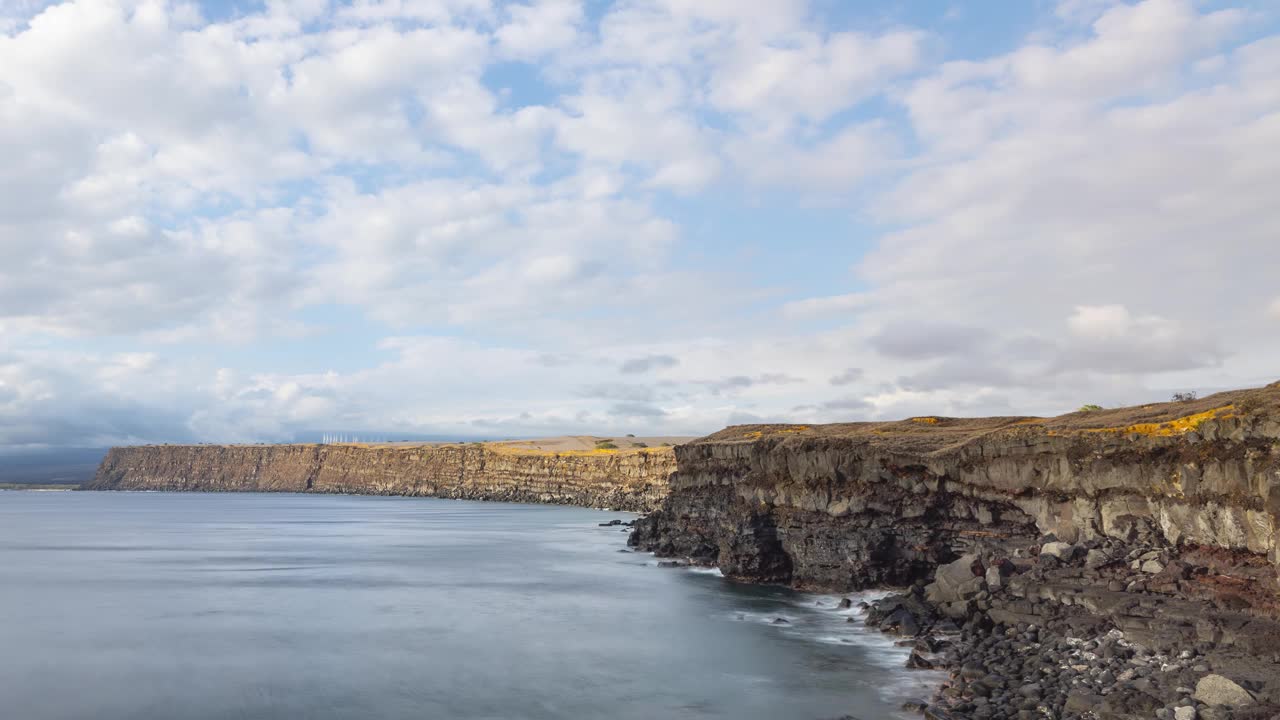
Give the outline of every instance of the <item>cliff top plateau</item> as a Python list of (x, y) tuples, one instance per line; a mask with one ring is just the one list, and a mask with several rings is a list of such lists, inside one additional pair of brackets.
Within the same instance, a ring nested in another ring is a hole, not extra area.
[(1280, 381), (1261, 388), (1227, 391), (1199, 398), (1110, 409), (1085, 409), (1051, 418), (1024, 416), (980, 418), (956, 418), (937, 416), (919, 416), (897, 421), (840, 423), (812, 425), (773, 424), (735, 425), (699, 439), (693, 443), (754, 442), (773, 439), (838, 439), (858, 441), (876, 449), (892, 452), (944, 455), (979, 440), (1041, 436), (1108, 437), (1130, 438), (1178, 436), (1196, 432), (1227, 420), (1246, 418), (1263, 421), (1280, 438)]
[[(480, 446), (499, 453), (536, 455), (559, 454), (563, 455), (622, 454), (640, 452), (650, 452), (695, 440), (693, 436), (650, 436), (638, 437), (633, 435), (617, 436), (576, 435), (526, 439), (512, 439), (492, 441), (400, 441), (378, 442), (328, 442), (324, 446), (341, 447), (401, 449)], [(278, 446), (313, 447), (320, 443), (285, 443)], [(228, 446), (247, 447), (271, 447), (275, 444), (250, 444)], [(168, 445), (172, 447), (196, 447), (200, 446)], [(142, 447), (158, 447), (151, 445)]]

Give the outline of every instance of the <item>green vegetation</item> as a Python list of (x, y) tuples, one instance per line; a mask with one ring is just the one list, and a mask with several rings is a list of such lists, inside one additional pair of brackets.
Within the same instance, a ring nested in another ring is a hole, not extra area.
[(1097, 404), (1085, 404), (1079, 408), (1078, 412), (1093, 412), (1100, 411), (1104, 409), (1103, 407)]
[(595, 446), (597, 450), (609, 450), (616, 449), (619, 447), (610, 439), (606, 439), (597, 441)]

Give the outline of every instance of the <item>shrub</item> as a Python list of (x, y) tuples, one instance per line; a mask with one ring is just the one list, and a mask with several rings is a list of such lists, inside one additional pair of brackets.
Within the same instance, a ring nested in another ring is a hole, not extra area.
[(596, 449), (600, 450), (617, 449), (618, 446), (610, 440), (604, 440), (596, 442)]
[(1190, 391), (1188, 392), (1177, 392), (1172, 395), (1172, 401), (1177, 402), (1189, 402), (1197, 399), (1197, 391)]
[(635, 434), (631, 433), (627, 433), (626, 437), (633, 438), (635, 437)]
[(1079, 408), (1079, 412), (1093, 412), (1100, 411), (1104, 409), (1102, 406), (1095, 404), (1085, 404)]

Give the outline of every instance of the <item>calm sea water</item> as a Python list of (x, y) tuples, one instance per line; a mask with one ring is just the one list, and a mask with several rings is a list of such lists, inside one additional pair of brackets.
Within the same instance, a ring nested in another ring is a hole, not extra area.
[(899, 716), (898, 705), (937, 678), (902, 670), (905, 652), (833, 608), (836, 599), (732, 583), (710, 572), (662, 568), (647, 554), (622, 553), (626, 534), (597, 524), (623, 514), (572, 508), (403, 498), (253, 494), (76, 493), (0, 492), (0, 717), (28, 720), (87, 718), (193, 720), (268, 718), (354, 719), (681, 718), (827, 718), (848, 713), (867, 720)]

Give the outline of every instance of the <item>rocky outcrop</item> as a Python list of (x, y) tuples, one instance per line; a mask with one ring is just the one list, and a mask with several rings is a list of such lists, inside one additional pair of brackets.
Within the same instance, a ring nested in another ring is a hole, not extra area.
[(1103, 537), (1127, 540), (1151, 534), (1173, 545), (1193, 545), (1236, 550), (1276, 559), (1280, 497), (1280, 384), (1261, 389), (1220, 394), (1196, 401), (1073, 414), (1054, 419), (1000, 418), (977, 420), (923, 417), (896, 422), (810, 426), (736, 426), (676, 448), (678, 471), (671, 479), (671, 495), (661, 509), (638, 526), (632, 542), (665, 555), (679, 555), (718, 565), (728, 577), (834, 590), (910, 583), (975, 546), (1048, 534), (1068, 543)]
[(429, 496), (445, 498), (564, 504), (643, 512), (655, 508), (667, 493), (667, 479), (676, 466), (671, 448), (652, 448), (636, 451), (545, 452), (516, 450), (497, 444), (394, 446), (324, 445), (138, 446), (111, 449), (86, 490), (127, 490), (297, 492)]
[(908, 704), (931, 718), (1158, 718), (1177, 720), (1280, 717), (1280, 599), (1276, 571), (1280, 514), (1280, 384), (1192, 401), (1042, 418), (956, 419), (926, 416), (897, 422), (814, 426), (747, 426), (730, 428), (676, 449), (678, 468), (661, 509), (636, 523), (630, 543), (657, 553), (717, 565), (729, 578), (838, 592), (885, 585), (907, 589), (867, 608), (866, 620), (913, 647), (909, 667), (950, 669), (953, 675), (935, 698)]

